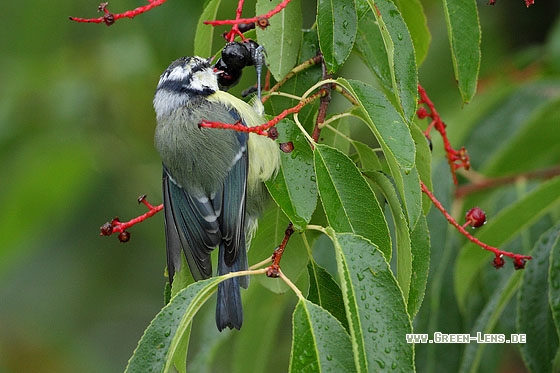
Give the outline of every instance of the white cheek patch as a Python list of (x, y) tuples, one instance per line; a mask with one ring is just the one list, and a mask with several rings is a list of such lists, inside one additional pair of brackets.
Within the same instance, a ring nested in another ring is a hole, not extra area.
[(216, 73), (210, 68), (205, 68), (205, 69), (195, 72), (190, 82), (191, 87), (195, 90), (203, 91), (209, 88), (214, 91), (218, 91), (219, 90)]

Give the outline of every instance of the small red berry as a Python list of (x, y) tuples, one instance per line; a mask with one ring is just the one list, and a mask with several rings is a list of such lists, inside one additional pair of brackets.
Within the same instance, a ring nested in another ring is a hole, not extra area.
[(515, 270), (525, 269), (526, 259), (518, 257), (515, 257), (513, 262)]
[(256, 24), (262, 29), (264, 30), (265, 29), (270, 25), (268, 18), (267, 18), (263, 16), (262, 17), (258, 17), (257, 20)]
[(268, 137), (273, 140), (276, 140), (278, 137), (278, 131), (276, 127), (271, 127), (267, 132)]
[(423, 119), (429, 116), (429, 114), (425, 107), (420, 107), (417, 109), (417, 113), (416, 113), (419, 119)]
[(466, 222), (474, 228), (479, 227), (485, 224), (486, 222), (486, 215), (484, 211), (478, 207), (475, 207), (471, 209), (466, 213)]
[(112, 234), (113, 232), (113, 225), (109, 222), (105, 222), (100, 228), (100, 235), (103, 236), (108, 236)]
[(115, 23), (115, 18), (113, 14), (111, 13), (106, 13), (103, 17), (104, 23), (108, 26), (110, 26)]
[(278, 278), (280, 275), (280, 268), (277, 264), (273, 264), (267, 268), (266, 276), (270, 278)]
[(499, 269), (503, 267), (505, 263), (504, 258), (503, 260), (503, 255), (499, 254), (501, 255), (496, 255), (494, 259), (493, 260), (492, 265), (497, 269)]
[(130, 237), (130, 233), (126, 231), (123, 231), (119, 233), (118, 238), (121, 243), (124, 243), (129, 241)]
[(285, 143), (281, 143), (280, 145), (280, 149), (285, 153), (290, 153), (294, 150), (294, 146), (292, 142), (287, 142)]

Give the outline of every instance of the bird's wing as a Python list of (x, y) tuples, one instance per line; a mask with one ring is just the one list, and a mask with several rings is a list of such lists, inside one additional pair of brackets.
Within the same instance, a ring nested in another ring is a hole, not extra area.
[(244, 240), (245, 212), (247, 183), (248, 169), (248, 158), (246, 140), (246, 133), (245, 136), (239, 136), (240, 144), (239, 152), (232, 161), (232, 165), (223, 184), (223, 189), (220, 219), (220, 228), (224, 245), (224, 263), (231, 268), (238, 257), (240, 249), (245, 250)]
[(212, 270), (210, 252), (220, 243), (221, 237), (219, 222), (211, 200), (201, 192), (190, 191), (188, 194), (181, 186), (177, 184), (164, 164), (163, 171), (163, 189), (168, 271), (171, 283), (174, 274), (181, 266), (181, 251), (183, 251), (194, 279), (199, 280), (212, 277)]

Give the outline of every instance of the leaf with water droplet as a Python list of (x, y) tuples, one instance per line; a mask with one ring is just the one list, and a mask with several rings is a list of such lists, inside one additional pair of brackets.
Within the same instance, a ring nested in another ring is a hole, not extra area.
[(353, 232), (361, 235), (375, 243), (386, 256), (390, 258), (392, 248), (387, 224), (377, 198), (354, 163), (345, 154), (334, 148), (321, 144), (317, 144), (314, 150), (314, 158), (317, 186), (328, 222), (336, 232)]
[(335, 73), (346, 60), (353, 48), (356, 37), (357, 29), (357, 17), (355, 4), (354, 0), (317, 0), (317, 28), (321, 49), (329, 74)]
[(126, 372), (164, 371), (166, 366), (170, 367), (174, 361), (178, 363), (179, 370), (184, 371), (184, 367), (190, 333), (190, 327), (192, 319), (202, 304), (206, 302), (216, 289), (220, 279), (212, 278), (193, 283), (179, 292), (156, 316), (145, 331), (126, 368)]
[[(417, 67), (413, 42), (406, 24), (394, 2), (389, 0), (376, 0), (374, 5), (374, 0), (368, 0), (374, 16), (378, 24), (387, 58), (387, 62), (390, 74), (391, 84), (388, 88), (392, 91), (394, 97), (399, 104), (401, 112), (408, 121), (412, 120), (415, 114), (417, 103), (417, 86), (418, 82)], [(363, 50), (367, 45), (367, 40), (365, 40), (366, 46), (362, 46)]]
[(294, 310), (292, 323), (293, 331), (291, 358), (289, 372), (314, 371), (331, 371), (335, 372), (356, 371), (352, 357), (352, 349), (349, 336), (338, 320), (322, 308), (307, 300), (300, 300)]
[[(379, 250), (371, 249), (375, 247), (367, 240), (362, 237), (351, 234), (337, 234), (328, 229), (328, 233), (334, 244), (341, 285), (349, 324), (352, 329), (351, 340), (356, 352), (356, 362), (358, 371), (377, 366), (379, 361), (384, 362), (386, 358), (395, 361), (400, 358), (400, 370), (405, 371), (414, 371), (414, 366), (412, 345), (407, 345), (402, 348), (398, 347), (398, 341), (404, 340), (406, 334), (411, 332), (412, 328), (410, 319), (407, 313), (402, 294), (388, 264)], [(380, 299), (374, 301), (370, 295), (370, 289), (375, 289), (375, 293)], [(351, 260), (358, 258), (362, 254), (362, 260)], [(384, 348), (390, 348), (389, 353), (385, 352)]]
[[(270, 25), (264, 29), (256, 27), (257, 40), (265, 49), (267, 53), (266, 61), (270, 71), (276, 80), (282, 79), (296, 64), (302, 35), (301, 31), (302, 27), (302, 13), (300, 0), (292, 0), (289, 5), (273, 17), (270, 21)], [(256, 8), (256, 14), (264, 14), (273, 9), (282, 1), (280, 0), (267, 0), (263, 1), (257, 1)]]
[(294, 225), (297, 230), (303, 229), (310, 220), (312, 215), (315, 210), (317, 202), (317, 187), (314, 179), (315, 175), (313, 167), (313, 153), (307, 142), (306, 138), (300, 135), (300, 131), (292, 121), (284, 119), (276, 127), (279, 133), (278, 142), (285, 142), (292, 141), (295, 150), (288, 154), (280, 152), (281, 166), (276, 177), (272, 180), (267, 181), (266, 185), (272, 197), (286, 215)]
[[(558, 260), (557, 256), (560, 251), (560, 222), (540, 236), (539, 240), (535, 245), (531, 254), (533, 258), (523, 271), (523, 281), (518, 293), (517, 312), (517, 333), (526, 334), (526, 343), (519, 345), (523, 359), (530, 371), (539, 372), (552, 372), (557, 351), (560, 345), (559, 338), (560, 309), (551, 309), (550, 296), (556, 297), (560, 295), (558, 291), (549, 286), (551, 276), (557, 278), (558, 274), (549, 272), (552, 267), (557, 267), (558, 263), (551, 263), (549, 259)], [(543, 341), (546, 341), (546, 347), (543, 349)], [(530, 322), (538, 321), (529, 327)]]

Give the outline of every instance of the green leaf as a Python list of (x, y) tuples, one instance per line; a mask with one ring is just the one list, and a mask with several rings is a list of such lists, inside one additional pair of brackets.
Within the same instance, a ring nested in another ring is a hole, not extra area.
[(413, 319), (422, 304), (426, 290), (428, 279), (430, 260), (430, 234), (425, 217), (421, 215), (414, 229), (411, 234), (412, 264), (412, 270), (410, 288), (407, 304), (407, 309), (411, 319)]
[(405, 343), (407, 334), (411, 333), (412, 327), (401, 292), (387, 262), (380, 251), (370, 242), (362, 237), (351, 234), (336, 234), (329, 228), (328, 233), (335, 246), (339, 276), (350, 329), (350, 334), (355, 364), (358, 371), (377, 371), (385, 369), (399, 371), (414, 371), (414, 345)]
[(417, 68), (414, 48), (410, 34), (406, 24), (399, 11), (393, 2), (389, 0), (367, 0), (370, 6), (378, 24), (384, 43), (391, 75), (392, 89), (395, 97), (399, 103), (401, 112), (409, 122), (415, 114), (417, 103), (417, 89), (418, 83)]
[[(415, 163), (419, 178), (428, 188), (430, 190), (432, 190), (432, 154), (428, 142), (424, 133), (417, 125), (411, 125), (410, 130), (415, 144), (416, 152)], [(428, 213), (432, 205), (431, 200), (426, 195), (422, 194), (422, 205), (424, 214)]]
[(365, 171), (379, 171), (383, 169), (383, 167), (376, 153), (376, 151), (369, 146), (361, 142), (357, 141), (352, 141), (352, 145), (357, 152), (361, 169)]
[(314, 160), (318, 189), (329, 224), (338, 232), (353, 232), (370, 240), (376, 244), (388, 259), (391, 254), (391, 245), (388, 227), (379, 203), (375, 195), (354, 164), (346, 155), (337, 150), (326, 145), (317, 144), (314, 151)]
[(309, 144), (295, 124), (291, 121), (285, 119), (276, 126), (279, 134), (278, 141), (282, 143), (288, 142), (292, 142), (294, 146), (294, 150), (289, 153), (280, 152), (281, 166), (275, 179), (267, 182), (266, 185), (271, 195), (275, 201), (282, 209), (286, 215), (294, 225), (297, 230), (302, 230), (309, 222), (317, 204), (317, 189), (313, 164), (313, 153)]
[[(548, 273), (549, 276), (548, 283), (549, 294), (548, 295), (549, 305), (556, 330), (556, 334), (560, 339), (560, 245), (558, 239), (555, 245), (551, 248), (550, 259), (550, 265)], [(558, 353), (553, 364), (553, 371), (560, 371), (560, 365)]]
[(357, 21), (356, 9), (354, 0), (317, 0), (317, 28), (321, 50), (329, 74), (335, 73), (346, 60), (353, 48), (356, 37), (358, 19)]
[(547, 68), (556, 74), (560, 73), (560, 22), (557, 20), (555, 24), (550, 31), (546, 42), (544, 54), (545, 54)]
[(209, 279), (193, 283), (178, 293), (156, 316), (145, 331), (126, 368), (125, 372), (166, 372), (170, 370), (175, 354), (186, 354), (186, 348), (192, 320), (198, 310), (214, 292), (221, 279), (214, 277)]
[[(464, 320), (456, 305), (454, 292), (452, 286), (454, 269), (453, 264), (458, 253), (456, 245), (459, 236), (438, 209), (432, 209), (428, 215), (428, 220), (431, 244), (430, 252), (432, 263), (429, 275), (429, 282), (423, 303), (414, 320), (414, 329), (416, 333), (425, 333), (431, 335), (435, 332), (454, 333), (465, 332), (458, 325), (464, 325)], [(459, 359), (465, 346), (458, 344), (442, 344), (429, 343), (415, 345), (416, 372), (457, 372), (459, 367)], [(444, 206), (450, 205), (453, 200), (453, 193), (456, 187), (449, 175), (449, 164), (443, 160), (435, 164), (434, 171), (434, 179), (439, 180), (434, 185), (435, 193)]]
[(395, 228), (396, 246), (396, 276), (404, 297), (408, 298), (411, 281), (412, 269), (412, 256), (411, 241), (408, 224), (404, 215), (403, 209), (394, 187), (390, 180), (382, 172), (367, 172), (366, 175), (380, 189), (384, 196), (390, 209), (392, 215)]
[[(257, 27), (256, 30), (258, 42), (265, 48), (267, 57), (266, 59), (269, 70), (276, 80), (282, 79), (296, 64), (302, 36), (301, 30), (302, 26), (302, 21), (301, 0), (293, 0), (281, 11), (269, 19), (270, 25), (264, 29)], [(283, 0), (258, 0), (256, 6), (256, 14), (264, 14), (274, 9)]]
[(431, 36), (427, 24), (427, 18), (420, 0), (396, 0), (394, 1), (407, 25), (409, 31), (413, 41), (418, 66), (420, 66), (427, 54), (431, 39)]
[[(560, 100), (558, 96), (560, 92), (560, 86), (556, 85), (555, 93), (541, 92), (540, 96), (547, 96), (541, 101), (531, 108), (532, 112), (525, 116), (521, 128), (510, 135), (509, 140), (503, 147), (497, 148), (492, 158), (487, 161), (484, 166), (484, 174), (495, 175), (503, 174), (506, 169), (508, 173), (523, 172), (535, 169), (535, 164), (541, 167), (557, 165), (560, 158), (560, 135), (558, 118), (560, 118)], [(519, 149), (531, 149), (531, 155), (529, 158), (525, 152)], [(503, 124), (509, 127), (510, 123), (503, 121)], [(504, 128), (497, 123), (498, 128)]]
[(526, 335), (526, 343), (519, 345), (523, 359), (530, 371), (535, 372), (550, 372), (555, 371), (552, 365), (558, 350), (559, 341), (548, 299), (546, 295), (553, 286), (559, 287), (557, 283), (549, 283), (549, 270), (551, 251), (558, 251), (560, 247), (560, 223), (542, 235), (532, 251), (533, 259), (528, 263), (523, 275), (523, 281), (518, 294), (517, 327), (518, 332)]
[(444, 8), (451, 51), (455, 75), (462, 98), (463, 102), (469, 102), (474, 95), (476, 90), (481, 57), (480, 47), (481, 35), (478, 13), (475, 0), (442, 0)]
[(194, 40), (194, 55), (204, 57), (209, 57), (213, 54), (212, 48), (212, 44), (215, 27), (203, 23), (204, 21), (215, 20), (217, 13), (222, 0), (207, 0), (204, 5), (204, 9), (198, 20)]
[(381, 146), (386, 157), (394, 158), (400, 168), (408, 172), (413, 169), (415, 160), (415, 146), (409, 128), (404, 120), (384, 95), (374, 87), (360, 81), (354, 80), (347, 80), (340, 78), (339, 83), (349, 90), (356, 99), (366, 122), (373, 132)]
[(290, 364), (289, 372), (309, 372), (313, 371), (350, 372), (356, 371), (352, 357), (352, 348), (349, 337), (339, 321), (322, 308), (309, 301), (303, 299), (298, 302), (293, 314), (293, 334)]
[[(492, 333), (501, 316), (505, 308), (516, 293), (521, 282), (521, 272), (518, 271), (511, 274), (510, 278), (496, 286), (490, 299), (487, 303), (475, 322), (474, 326), (470, 332), (470, 336), (476, 336), (478, 332), (483, 335)], [(466, 346), (461, 363), (460, 372), (470, 372), (475, 373), (480, 371), (479, 367), (486, 344), (484, 343), (471, 343)]]
[(355, 45), (355, 51), (369, 70), (374, 73), (381, 85), (387, 90), (392, 92), (391, 69), (389, 65), (389, 61), (382, 36), (377, 22), (375, 17), (369, 16), (361, 19), (359, 23)]
[(338, 119), (323, 131), (321, 131), (321, 137), (320, 142), (336, 148), (346, 154), (351, 154), (351, 143), (352, 145), (351, 135), (356, 123), (355, 118), (348, 116), (344, 116)]
[[(283, 92), (292, 94), (296, 97), (300, 97), (313, 85), (322, 79), (322, 69), (320, 64), (316, 64), (303, 71), (301, 71), (293, 76), (282, 87)], [(319, 48), (318, 39), (316, 30), (303, 30), (299, 57), (297, 63), (300, 64), (308, 60), (316, 55)], [(265, 104), (266, 112), (271, 115), (277, 115), (287, 108), (292, 107), (298, 104), (300, 100), (281, 96), (276, 96), (271, 99), (267, 100)], [(298, 113), (299, 120), (310, 133), (315, 124), (316, 115), (319, 105), (318, 100), (306, 106)]]
[[(540, 185), (515, 203), (503, 210), (480, 229), (476, 236), (479, 240), (494, 246), (500, 246), (505, 244), (529, 227), (542, 216), (557, 206), (560, 201), (560, 177), (557, 177)], [(478, 276), (481, 268), (490, 264), (493, 257), (489, 252), (472, 243), (468, 242), (459, 251), (460, 253), (456, 263), (454, 284), (459, 306), (464, 310), (469, 292)], [(531, 266), (533, 262), (529, 261), (526, 266)]]
[(414, 168), (416, 153), (414, 142), (409, 129), (404, 120), (382, 93), (375, 88), (359, 81), (339, 79), (339, 83), (349, 90), (352, 95), (356, 98), (361, 109), (359, 114), (371, 129), (381, 146), (399, 193), (404, 202), (410, 227), (413, 229), (421, 213), (422, 205), (422, 194), (419, 186), (420, 182), (417, 170)]
[[(226, 370), (230, 373), (267, 372), (272, 364), (279, 371), (287, 371), (289, 360), (288, 352), (289, 346), (289, 321), (287, 316), (292, 312), (296, 303), (293, 296), (280, 296), (264, 287), (256, 281), (252, 281), (243, 298), (243, 307), (244, 317), (242, 329), (239, 333), (218, 333), (227, 335), (220, 351), (215, 354), (213, 371), (217, 372)], [(197, 370), (193, 368), (191, 372), (209, 372), (208, 361)], [(275, 280), (262, 276), (253, 276), (252, 279)], [(280, 333), (283, 337), (281, 343), (276, 337)], [(199, 344), (205, 350), (207, 346), (203, 341)], [(213, 319), (210, 327), (214, 330)], [(282, 353), (277, 349), (282, 345)], [(287, 250), (291, 249), (291, 240)], [(210, 334), (205, 329), (203, 334)], [(229, 361), (225, 365), (224, 361)]]
[(317, 264), (314, 260), (310, 260), (307, 266), (309, 277), (309, 292), (307, 299), (331, 313), (337, 320), (339, 320), (346, 330), (348, 330), (348, 321), (347, 321), (343, 304), (343, 299), (341, 291), (334, 279), (325, 269)]
[(173, 282), (170, 289), (170, 298), (174, 297), (176, 294), (189, 285), (195, 282), (185, 257), (184, 255), (181, 255), (181, 266), (178, 272), (175, 273), (174, 277)]
[[(554, 109), (558, 107), (558, 92), (560, 92), (560, 82), (552, 80), (544, 80), (521, 85), (515, 89), (507, 90), (500, 99), (484, 97), (484, 101), (491, 101), (492, 105), (485, 108), (483, 112), (468, 115), (477, 119), (463, 143), (468, 150), (472, 167), (483, 172), (485, 176), (500, 176), (534, 169), (532, 161), (534, 154), (538, 161), (546, 161), (558, 154), (558, 149), (550, 146), (558, 137), (557, 131), (551, 129), (555, 124)], [(519, 150), (531, 149), (531, 157), (521, 156), (527, 152)], [(542, 131), (550, 131), (546, 137), (541, 136)], [(508, 162), (506, 156), (513, 157), (512, 162)], [(550, 158), (546, 158), (546, 152), (550, 152)], [(523, 136), (529, 136), (526, 143)], [(542, 118), (543, 124), (537, 123)], [(517, 147), (512, 149), (514, 142)], [(544, 146), (541, 151), (541, 141)], [(531, 133), (533, 128), (536, 133)]]

